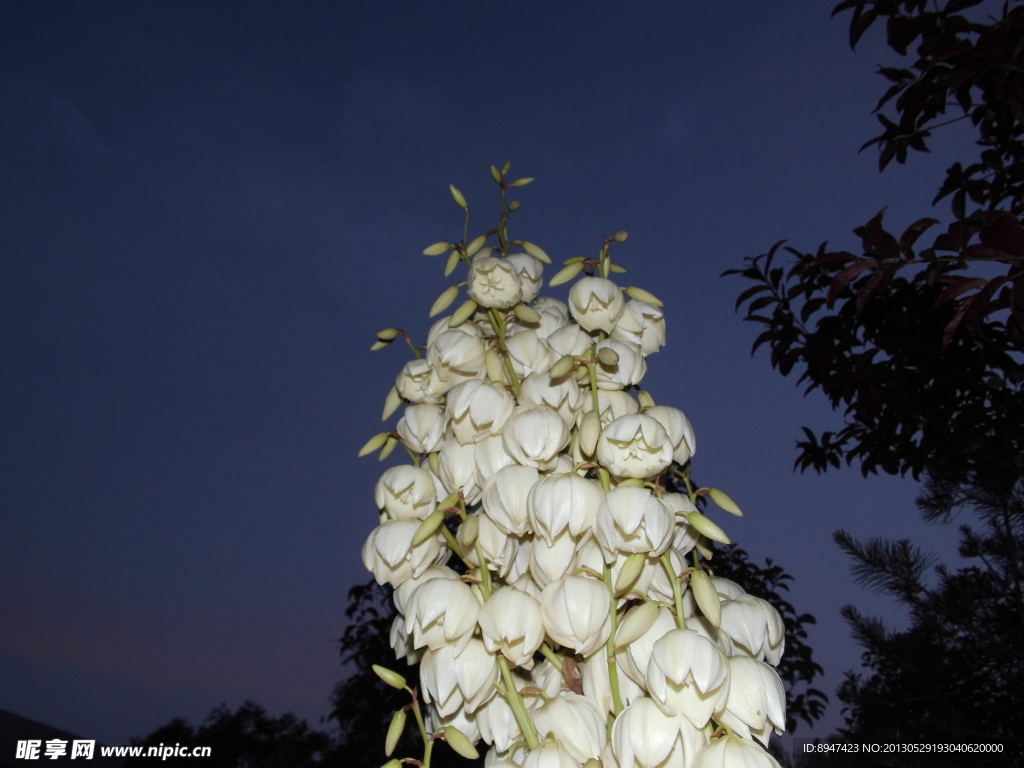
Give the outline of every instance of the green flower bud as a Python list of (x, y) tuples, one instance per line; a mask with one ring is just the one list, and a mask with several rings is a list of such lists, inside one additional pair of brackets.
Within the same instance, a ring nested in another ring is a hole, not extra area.
[(398, 443), (398, 439), (393, 436), (389, 436), (385, 444), (378, 457), (378, 461), (383, 461), (393, 452)]
[(660, 610), (659, 604), (654, 601), (646, 601), (626, 614), (617, 631), (615, 641), (616, 648), (626, 647), (648, 631), (658, 617)]
[(500, 357), (495, 350), (488, 348), (485, 353), (485, 366), (488, 378), (492, 383), (499, 384), (503, 383), (504, 379), (504, 371)]
[(443, 523), (444, 517), (444, 513), (443, 509), (437, 509), (425, 518), (417, 529), (413, 538), (411, 546), (414, 547), (431, 537)]
[(540, 314), (532, 308), (522, 303), (515, 305), (514, 311), (515, 315), (522, 321), (525, 323), (535, 324), (540, 322), (541, 318)]
[(382, 341), (378, 340), (371, 346), (370, 351), (377, 351), (384, 348), (388, 346), (390, 342), (386, 341)]
[(502, 173), (498, 170), (496, 166), (492, 165), (490, 167), (491, 175), (495, 182), (500, 183), (502, 180)]
[(453, 302), (458, 295), (459, 290), (459, 286), (451, 286), (442, 293), (435, 302), (430, 310), (429, 317), (433, 317), (448, 308)]
[(390, 435), (386, 432), (382, 432), (375, 435), (365, 443), (358, 453), (358, 457), (362, 457), (377, 450), (383, 446)]
[(624, 230), (619, 230), (613, 235), (613, 239), (615, 242), (622, 243), (626, 242), (628, 240), (629, 236), (628, 232)]
[(402, 399), (398, 392), (397, 387), (392, 387), (387, 396), (383, 413), (382, 420), (386, 421), (397, 409), (402, 404)]
[(686, 516), (690, 525), (707, 538), (725, 544), (730, 544), (731, 541), (723, 529), (699, 512), (690, 512)]
[(549, 286), (552, 287), (565, 283), (573, 279), (582, 272), (584, 265), (582, 261), (565, 267), (557, 273), (549, 282)]
[(597, 356), (600, 362), (605, 366), (610, 368), (616, 366), (619, 361), (619, 356), (613, 349), (606, 347), (599, 349)]
[(698, 607), (711, 624), (718, 627), (721, 620), (721, 606), (717, 592), (711, 580), (703, 570), (697, 570), (690, 575), (690, 587)]
[(628, 271), (623, 267), (613, 263), (609, 263), (608, 268), (611, 273), (625, 273)]
[(443, 729), (443, 734), (445, 739), (451, 748), (460, 755), (468, 759), (475, 759), (479, 758), (479, 753), (466, 736), (454, 726), (448, 726)]
[(458, 265), (461, 259), (461, 254), (457, 251), (452, 251), (446, 263), (444, 274), (445, 277), (449, 277)]
[(571, 264), (581, 263), (585, 261), (585, 257), (581, 256), (574, 256), (567, 259), (562, 263), (567, 266)]
[(642, 571), (647, 557), (645, 553), (634, 553), (629, 555), (621, 568), (615, 583), (614, 588), (616, 595), (626, 592), (636, 581)]
[(452, 244), (444, 241), (440, 241), (424, 249), (423, 253), (424, 255), (433, 256), (442, 254), (452, 248)]
[(511, 167), (511, 161), (507, 161), (503, 166), (502, 170), (502, 174), (507, 174)]
[(552, 366), (549, 371), (549, 378), (553, 380), (561, 378), (570, 372), (576, 366), (576, 360), (573, 355), (567, 354), (557, 360)]
[(464, 554), (472, 550), (479, 533), (479, 516), (474, 515), (469, 517), (461, 523), (456, 538)]
[(399, 689), (403, 689), (408, 686), (406, 679), (398, 673), (382, 666), (375, 664), (371, 667), (381, 680), (390, 686)]
[(469, 244), (467, 248), (467, 256), (471, 257), (477, 253), (486, 243), (487, 239), (487, 235), (480, 235)]
[(601, 424), (599, 415), (597, 411), (591, 410), (586, 413), (583, 418), (579, 430), (579, 446), (583, 453), (588, 456), (593, 456), (596, 446), (601, 434)]
[(551, 260), (547, 253), (543, 249), (529, 241), (522, 241), (522, 246), (525, 252), (543, 262), (547, 264), (552, 264)]
[(385, 754), (390, 758), (404, 730), (406, 719), (406, 712), (403, 710), (398, 710), (394, 714), (387, 733), (385, 744)]
[(457, 204), (464, 209), (468, 209), (468, 204), (463, 194), (454, 185), (450, 185), (450, 190), (453, 197)]
[(523, 177), (514, 181), (509, 185), (512, 187), (521, 187), (527, 185), (533, 181), (534, 181), (534, 177)]
[(516, 200), (508, 202), (508, 210), (513, 212), (518, 210), (521, 206), (520, 202)]
[(625, 288), (625, 293), (632, 298), (659, 308), (664, 306), (662, 301), (649, 292), (639, 287), (632, 286)]
[(459, 326), (471, 317), (477, 309), (477, 304), (474, 300), (470, 299), (461, 305), (459, 309), (455, 312), (449, 321), (448, 327), (453, 328)]
[(736, 503), (724, 492), (716, 488), (709, 488), (708, 494), (712, 501), (723, 510), (737, 516), (742, 517), (743, 513)]
[(401, 335), (401, 330), (394, 328), (387, 328), (377, 333), (377, 338), (383, 341), (390, 341), (395, 339)]

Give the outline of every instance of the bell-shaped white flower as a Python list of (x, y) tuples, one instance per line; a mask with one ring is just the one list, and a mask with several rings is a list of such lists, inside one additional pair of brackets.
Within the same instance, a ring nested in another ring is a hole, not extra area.
[(542, 743), (538, 748), (531, 750), (522, 763), (522, 768), (581, 768), (582, 763), (574, 758), (569, 750), (563, 745), (556, 741)]
[(780, 768), (779, 763), (765, 750), (752, 741), (733, 735), (729, 735), (711, 741), (708, 745), (699, 750), (690, 764), (690, 768)]
[(442, 579), (429, 580), (415, 590), (409, 598), (407, 620), (413, 636), (414, 646), (418, 648), (426, 646), (433, 650), (449, 644), (462, 645), (471, 637), (476, 625), (481, 602), (470, 587), (460, 580)]
[(502, 587), (492, 593), (481, 609), (478, 620), (486, 647), (493, 653), (501, 652), (515, 667), (528, 664), (543, 641), (544, 635), (540, 603), (530, 595), (510, 587)]
[(435, 321), (428, 332), (427, 341), (427, 346), (432, 346), (440, 335), (449, 331), (453, 331), (480, 338), (483, 335), (478, 325), (473, 322), (467, 322), (453, 328), (449, 327), (449, 322), (452, 316), (451, 315), (442, 317)]
[(656, 476), (672, 463), (673, 446), (663, 426), (650, 416), (635, 414), (618, 417), (603, 430), (597, 442), (596, 459), (616, 477), (635, 478), (648, 478)]
[(786, 697), (784, 687), (776, 671), (769, 665), (746, 656), (739, 655), (728, 658), (730, 670), (730, 685), (729, 694), (723, 710), (716, 713), (715, 717), (718, 722), (744, 738), (756, 738), (767, 747), (772, 730), (779, 735), (785, 730), (785, 711)]
[(570, 323), (568, 306), (560, 300), (550, 297), (538, 297), (534, 302), (533, 307), (540, 315), (540, 322), (526, 323), (514, 315), (508, 323), (506, 333), (511, 336), (524, 330), (534, 330), (540, 338), (547, 339), (551, 334)]
[(418, 404), (407, 407), (403, 416), (398, 422), (396, 430), (405, 445), (415, 453), (429, 453), (438, 449), (443, 440), (447, 426), (446, 414), (440, 406), (429, 404)]
[(451, 385), (482, 376), (485, 365), (485, 347), (483, 339), (478, 335), (469, 334), (462, 331), (460, 327), (440, 332), (434, 341), (427, 348), (426, 358), (431, 367), (435, 370), (441, 381)]
[(531, 374), (522, 380), (519, 399), (521, 403), (535, 405), (545, 404), (555, 409), (570, 428), (575, 422), (581, 410), (584, 396), (575, 378), (568, 375), (556, 380), (551, 379), (549, 373), (545, 372)]
[(577, 548), (577, 540), (566, 530), (549, 542), (541, 538), (534, 538), (530, 552), (530, 574), (537, 584), (543, 588), (570, 573), (573, 561), (573, 556)]
[(373, 573), (379, 584), (388, 583), (395, 587), (426, 570), (433, 562), (442, 562), (449, 554), (440, 535), (429, 537), (415, 546), (411, 544), (420, 523), (414, 520), (386, 521), (372, 531), (364, 544), (362, 555), (364, 566)]
[(394, 603), (399, 612), (404, 615), (408, 613), (408, 605), (413, 592), (423, 584), (432, 579), (460, 580), (460, 575), (446, 565), (431, 564), (417, 576), (406, 581), (394, 589), (393, 598)]
[(713, 713), (724, 705), (729, 691), (729, 666), (723, 653), (716, 645), (692, 629), (676, 629), (667, 633), (654, 644), (646, 675), (647, 687), (653, 700), (667, 714), (681, 714), (697, 728), (705, 726)]
[(617, 361), (610, 365), (600, 361), (596, 365), (597, 382), (598, 388), (608, 390), (621, 390), (640, 383), (646, 373), (647, 365), (643, 354), (639, 346), (629, 342), (608, 339), (597, 343), (597, 350), (610, 349), (617, 355)]
[(681, 716), (664, 714), (652, 700), (646, 697), (639, 697), (626, 707), (615, 721), (612, 732), (612, 748), (621, 768), (660, 768), (673, 750), (682, 727)]
[(537, 335), (536, 331), (526, 330), (506, 339), (506, 345), (511, 366), (520, 380), (534, 373), (544, 373), (549, 370), (554, 361), (551, 349), (546, 342)]
[(514, 411), (505, 424), (502, 435), (504, 449), (517, 463), (548, 471), (555, 466), (559, 452), (567, 446), (570, 438), (569, 429), (555, 410), (547, 406), (521, 406)]
[[(596, 704), (600, 710), (609, 713), (614, 712), (614, 703), (607, 660), (607, 648), (604, 646), (583, 662), (581, 674), (584, 695)], [(623, 704), (627, 705), (639, 697), (646, 695), (646, 691), (625, 675), (621, 664), (622, 652), (616, 654), (617, 677), (619, 685), (620, 698)]]
[(515, 407), (515, 398), (502, 387), (497, 387), (481, 379), (474, 379), (455, 385), (447, 394), (447, 411), (452, 432), (461, 444), (475, 444), (488, 437), (499, 434), (505, 422)]
[(534, 467), (513, 464), (497, 471), (484, 486), (482, 500), (484, 512), (497, 526), (511, 535), (522, 536), (532, 531), (528, 515), (528, 501), (531, 490), (540, 478), (538, 470)]
[[(508, 584), (513, 584), (524, 576), (529, 576), (530, 561), (532, 550), (532, 546), (534, 539), (531, 535), (522, 537), (517, 537), (518, 547), (515, 559), (510, 568), (508, 573), (503, 577)], [(530, 590), (524, 590), (529, 592), (533, 594)]]
[[(509, 585), (532, 596), (539, 602), (542, 594), (543, 587), (537, 584), (529, 572), (522, 574)], [(530, 550), (532, 555), (532, 546)]]
[(390, 646), (394, 651), (396, 660), (406, 658), (409, 665), (418, 663), (422, 655), (422, 651), (415, 649), (411, 635), (406, 628), (404, 615), (398, 614), (393, 621), (389, 634)]
[(666, 327), (663, 310), (646, 303), (635, 300), (629, 300), (625, 306), (625, 311), (611, 333), (612, 338), (621, 341), (627, 341), (637, 344), (642, 350), (645, 355), (655, 354), (666, 342)]
[(541, 610), (544, 627), (551, 638), (564, 647), (571, 648), (584, 657), (590, 656), (607, 642), (611, 632), (611, 623), (609, 613), (609, 596), (604, 584), (593, 579), (576, 576), (567, 576), (548, 585), (542, 594)]
[[(670, 603), (674, 602), (674, 591), (673, 586), (660, 559), (657, 563), (658, 568), (653, 568), (651, 579), (646, 588), (646, 592), (649, 599)], [(681, 574), (687, 567), (683, 555), (671, 546), (667, 553), (671, 560), (674, 573)], [(684, 618), (689, 618), (685, 611), (685, 592), (684, 595)], [(676, 531), (680, 528), (677, 522)]]
[(438, 475), (446, 490), (452, 493), (461, 491), (468, 505), (476, 504), (480, 499), (482, 492), (475, 456), (475, 448), (473, 444), (463, 445), (453, 436), (443, 441), (438, 448)]
[(375, 503), (389, 518), (397, 520), (421, 520), (434, 511), (438, 503), (437, 490), (431, 473), (424, 469), (408, 465), (400, 465), (386, 469), (375, 486)]
[[(493, 697), (475, 712), (475, 719), (484, 742), (493, 745), (495, 749), (501, 752), (507, 752), (511, 746), (522, 738), (521, 730), (516, 719), (514, 712), (504, 696)], [(518, 689), (523, 687), (525, 682), (521, 685), (519, 680), (515, 680)]]
[[(598, 393), (600, 422), (603, 428), (608, 426), (612, 421), (625, 415), (637, 413), (639, 408), (638, 401), (626, 392), (619, 390), (609, 390), (599, 389)], [(586, 413), (593, 410), (593, 396), (584, 397), (579, 422)]]
[(584, 329), (576, 323), (568, 322), (566, 324), (548, 335), (546, 341), (552, 351), (554, 361), (566, 355), (583, 356), (597, 341)]
[(646, 686), (646, 672), (653, 650), (654, 644), (669, 632), (677, 629), (676, 619), (670, 610), (662, 605), (653, 624), (638, 638), (620, 649), (617, 642), (617, 654), (621, 651), (620, 664), (627, 675), (640, 686)]
[(674, 516), (667, 506), (646, 488), (631, 486), (620, 486), (608, 492), (602, 505), (599, 509), (594, 533), (604, 552), (606, 562), (612, 563), (619, 552), (641, 552), (656, 556), (663, 554), (670, 544), (675, 522)]
[(491, 308), (508, 308), (518, 303), (523, 297), (523, 289), (518, 273), (509, 259), (500, 259), (488, 256), (474, 260), (470, 267), (467, 282), (467, 294), (481, 306)]
[(668, 406), (654, 406), (646, 410), (647, 415), (655, 419), (664, 426), (674, 446), (674, 460), (684, 465), (696, 452), (696, 443), (695, 434), (691, 423), (681, 410)]
[(425, 403), (438, 404), (442, 402), (443, 396), (449, 385), (442, 382), (437, 373), (425, 359), (417, 359), (407, 362), (396, 379), (396, 389), (402, 398), (413, 403)]
[(783, 619), (775, 608), (765, 600), (744, 594), (721, 603), (721, 629), (729, 635), (739, 650), (758, 660), (764, 660), (773, 665), (777, 665), (781, 659), (785, 641), (785, 627)]
[(501, 468), (515, 464), (515, 460), (505, 452), (501, 435), (499, 434), (485, 439), (476, 444), (475, 458), (480, 482), (486, 484), (494, 475)]
[[(491, 568), (497, 571), (498, 575), (505, 578), (514, 566), (520, 544), (519, 539), (506, 533), (485, 514), (474, 516), (479, 518), (476, 541), (480, 544), (485, 559)], [(477, 567), (481, 565), (478, 560), (475, 546), (466, 552), (465, 559)]]
[(543, 284), (543, 277), (544, 265), (541, 261), (526, 253), (516, 253), (508, 256), (505, 260), (515, 271), (520, 281), (522, 292), (521, 301), (525, 303), (532, 302), (537, 296)]
[(488, 652), (480, 640), (471, 639), (460, 652), (454, 645), (446, 645), (436, 649), (429, 649), (424, 653), (420, 669), (420, 677), (426, 700), (434, 704), (442, 717), (448, 717), (462, 707), (470, 714), (494, 695), (496, 691), (494, 684), (498, 678), (499, 670), (496, 657)]
[(625, 300), (619, 286), (612, 281), (601, 277), (585, 277), (578, 280), (572, 287), (569, 294), (569, 305), (572, 316), (584, 330), (612, 332), (616, 324), (625, 311)]
[(606, 742), (605, 716), (595, 703), (581, 695), (573, 693), (563, 693), (543, 703), (533, 712), (533, 722), (539, 734), (550, 734), (565, 747), (576, 760), (582, 763), (591, 758), (598, 759)]
[(529, 518), (533, 529), (549, 544), (567, 528), (573, 537), (578, 537), (592, 529), (600, 506), (604, 499), (604, 491), (596, 481), (583, 478), (573, 473), (550, 475), (536, 483), (529, 492), (528, 501)]

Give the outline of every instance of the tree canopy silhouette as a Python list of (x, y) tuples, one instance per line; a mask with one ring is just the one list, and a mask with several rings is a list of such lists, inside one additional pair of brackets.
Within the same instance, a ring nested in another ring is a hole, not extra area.
[[(836, 542), (854, 560), (854, 574), (862, 584), (893, 597), (909, 608), (911, 628), (895, 633), (849, 606), (842, 610), (862, 647), (869, 676), (850, 673), (838, 693), (848, 712), (844, 736), (879, 740), (1002, 742), (1006, 761), (1024, 759), (1024, 450), (1024, 234), (1024, 9), (1018, 0), (996, 4), (973, 0), (844, 0), (832, 14), (850, 11), (851, 46), (876, 22), (884, 20), (889, 48), (914, 60), (906, 67), (879, 67), (879, 72), (890, 84), (874, 109), (883, 130), (863, 146), (879, 149), (879, 167), (906, 162), (911, 150), (925, 152), (933, 131), (954, 121), (969, 121), (976, 133), (977, 157), (952, 163), (931, 205), (950, 199), (952, 220), (937, 236), (922, 240), (940, 221), (928, 215), (909, 223), (898, 236), (883, 227), (884, 210), (854, 231), (861, 241), (860, 253), (830, 250), (825, 242), (813, 253), (785, 247), (794, 260), (788, 267), (777, 263), (784, 241), (726, 274), (738, 274), (754, 283), (737, 298), (749, 321), (764, 326), (752, 349), (768, 345), (772, 366), (785, 376), (795, 371), (808, 392), (819, 389), (843, 415), (842, 427), (818, 433), (804, 427), (795, 466), (820, 472), (856, 462), (863, 473), (909, 474), (925, 483), (917, 505), (927, 520), (942, 521), (972, 515), (960, 528), (960, 555), (972, 563), (955, 571), (941, 565), (931, 573), (931, 559), (907, 541), (857, 541), (844, 531), (836, 532)], [(920, 765), (962, 764), (963, 756), (924, 755)]]

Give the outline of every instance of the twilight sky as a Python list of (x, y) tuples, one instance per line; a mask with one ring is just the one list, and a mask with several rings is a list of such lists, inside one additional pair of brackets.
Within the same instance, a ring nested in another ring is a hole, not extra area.
[[(931, 154), (879, 175), (874, 150), (856, 153), (878, 126), (870, 112), (884, 87), (874, 65), (891, 59), (876, 29), (851, 53), (845, 17), (829, 20), (830, 3), (541, 3), (35, 2), (0, 2), (0, 666), (0, 707), (109, 743), (124, 743), (179, 715), (198, 722), (216, 705), (254, 699), (276, 715), (288, 709), (317, 722), (342, 671), (336, 650), (349, 586), (366, 580), (358, 550), (376, 521), (371, 490), (383, 466), (354, 454), (380, 428), (379, 409), (409, 350), (367, 351), (378, 328), (395, 325), (425, 339), (428, 307), (445, 285), (442, 260), (418, 255), (428, 243), (461, 237), (461, 214), (446, 190), (453, 182), (469, 197), (480, 231), (491, 226), (497, 199), (487, 168), (511, 158), (515, 174), (533, 176), (511, 234), (540, 243), (556, 260), (597, 251), (601, 235), (627, 228), (632, 239), (616, 253), (633, 283), (665, 300), (670, 344), (651, 360), (646, 386), (659, 401), (684, 409), (698, 432), (695, 477), (727, 490), (748, 513), (727, 529), (758, 561), (771, 556), (796, 578), (790, 601), (819, 620), (810, 638), (828, 694), (860, 657), (838, 612), (849, 601), (901, 625), (900, 610), (856, 586), (830, 534), (840, 526), (858, 535), (911, 536), (941, 553), (953, 552), (953, 531), (921, 524), (912, 505), (915, 483), (846, 469), (821, 477), (792, 473), (798, 427), (839, 424), (820, 395), (807, 397), (748, 350), (757, 331), (732, 311), (743, 281), (718, 275), (783, 238), (804, 249), (858, 246), (850, 231), (885, 206), (893, 230), (927, 214), (948, 158), (969, 140), (961, 133), (940, 134)], [(815, 732), (823, 735), (841, 721), (837, 703)]]

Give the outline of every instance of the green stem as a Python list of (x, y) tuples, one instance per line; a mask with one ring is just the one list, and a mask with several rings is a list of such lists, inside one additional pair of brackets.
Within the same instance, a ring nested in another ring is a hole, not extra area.
[(606, 563), (604, 567), (604, 582), (609, 594), (609, 611), (612, 631), (607, 642), (607, 656), (608, 670), (613, 702), (614, 714), (618, 715), (622, 711), (623, 707), (620, 693), (617, 666), (615, 656), (615, 638), (618, 620), (617, 609), (617, 602), (614, 596), (614, 589), (611, 577), (611, 567)]
[(531, 750), (536, 748), (541, 744), (536, 730), (531, 721), (522, 698), (514, 683), (508, 661), (504, 656), (499, 654), (498, 663), (506, 689), (507, 698), (525, 738), (528, 746)]
[(412, 689), (407, 687), (406, 690), (408, 690), (413, 697), (412, 707), (417, 724), (426, 749), (426, 745), (430, 743), (418, 699)]
[(489, 568), (480, 543), (478, 538), (475, 544), (475, 550), (479, 563), (479, 569), (481, 576), (481, 588), (482, 594), (485, 600), (491, 596), (491, 581)]
[(681, 582), (673, 567), (669, 553), (665, 553), (660, 559), (672, 584), (675, 604), (677, 625), (681, 629), (686, 629), (686, 622), (683, 613), (682, 599)]
[[(601, 416), (600, 409), (600, 405), (596, 369), (596, 362), (591, 362), (587, 364), (588, 374), (592, 396), (593, 408), (598, 415), (599, 421)], [(596, 347), (592, 347), (589, 353), (590, 358), (596, 358)]]
[(494, 308), (488, 308), (488, 315), (492, 325), (498, 335), (498, 343), (503, 353), (502, 358), (512, 384), (514, 395), (518, 401), (520, 393), (520, 381), (515, 371), (508, 353), (506, 341), (506, 328), (504, 323)]
[(420, 359), (422, 356), (420, 349), (416, 347), (410, 336), (407, 334), (403, 334), (404, 337), (408, 345), (411, 349), (417, 359)]
[(546, 642), (541, 644), (540, 651), (560, 672), (563, 668), (562, 657), (555, 653), (551, 647)]
[(450, 548), (462, 561), (471, 571), (475, 567), (462, 555), (460, 547), (456, 539), (446, 525), (442, 523), (440, 529)]
[(424, 752), (423, 764), (422, 768), (430, 768), (430, 764), (434, 742), (432, 739), (428, 740)]
[(403, 444), (412, 462), (415, 467), (420, 467), (421, 463), (420, 456), (412, 451), (409, 447)]

